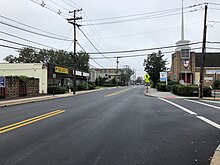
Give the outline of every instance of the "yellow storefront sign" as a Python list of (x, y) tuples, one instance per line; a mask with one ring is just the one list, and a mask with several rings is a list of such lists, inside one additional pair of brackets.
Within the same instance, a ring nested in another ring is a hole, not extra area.
[(66, 68), (55, 66), (55, 72), (58, 73), (64, 74), (68, 74), (68, 68)]

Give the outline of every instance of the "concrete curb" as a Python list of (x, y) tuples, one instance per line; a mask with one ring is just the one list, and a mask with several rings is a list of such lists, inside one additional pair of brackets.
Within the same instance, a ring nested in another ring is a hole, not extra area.
[(216, 149), (211, 161), (210, 165), (220, 165), (220, 144)]
[(53, 95), (39, 97), (29, 98), (20, 99), (14, 100), (3, 101), (2, 103), (0, 100), (0, 107), (5, 107), (10, 106), (23, 104), (37, 102), (47, 100), (62, 98), (66, 97), (70, 97), (80, 95), (87, 94), (100, 91), (105, 89), (101, 88), (99, 89), (92, 90), (86, 91), (81, 91), (76, 93), (75, 95), (71, 93), (66, 94), (62, 94), (51, 96)]

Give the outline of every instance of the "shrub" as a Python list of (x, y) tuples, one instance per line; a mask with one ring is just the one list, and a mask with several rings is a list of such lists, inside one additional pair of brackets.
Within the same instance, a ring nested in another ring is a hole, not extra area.
[(203, 87), (203, 96), (207, 97), (211, 97), (211, 90), (213, 90), (209, 87)]
[(214, 89), (220, 89), (220, 80), (215, 80), (217, 81), (214, 81), (213, 85)]
[(48, 93), (51, 94), (64, 94), (66, 92), (66, 88), (58, 85), (53, 85), (55, 86), (49, 86), (48, 89)]
[(170, 89), (169, 85), (167, 85), (163, 83), (157, 83), (156, 87), (158, 91), (162, 91), (167, 92), (165, 91), (170, 91)]
[[(198, 90), (199, 90), (198, 86), (188, 85), (190, 86), (178, 85), (172, 85), (171, 89), (172, 93), (177, 94), (175, 95), (186, 96), (198, 96)], [(207, 87), (203, 87), (203, 96), (207, 97), (211, 96), (211, 88)]]
[(85, 83), (80, 84), (77, 86), (77, 90), (88, 90), (95, 89), (95, 85), (93, 83), (89, 83), (85, 82)]
[(175, 85), (179, 84), (178, 81), (168, 81), (168, 85)]

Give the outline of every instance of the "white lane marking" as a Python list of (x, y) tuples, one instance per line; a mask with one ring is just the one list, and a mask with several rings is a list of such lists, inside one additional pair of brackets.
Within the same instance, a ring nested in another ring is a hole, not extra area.
[(162, 98), (159, 98), (159, 99), (171, 104), (175, 106), (188, 113), (193, 115), (197, 115), (198, 114), (194, 112), (189, 110), (189, 109), (186, 108), (172, 102)]
[(220, 129), (220, 125), (202, 116), (196, 116), (196, 117), (205, 122), (219, 129)]
[(220, 129), (220, 125), (202, 116), (197, 116), (197, 113), (194, 112), (189, 110), (190, 109), (187, 109), (179, 105), (165, 99), (161, 98), (159, 98), (159, 99), (171, 104), (177, 107), (186, 112), (191, 114), (196, 115), (197, 118), (205, 122), (214, 127), (218, 129)]
[(220, 151), (220, 145), (218, 145), (218, 148), (217, 146), (216, 151)]
[(196, 103), (207, 106), (217, 109), (219, 109), (220, 111), (220, 107), (219, 107), (212, 105), (204, 103), (198, 101), (185, 99), (187, 101)]
[(206, 100), (202, 100), (205, 102), (215, 103), (220, 104), (220, 101), (216, 101)]

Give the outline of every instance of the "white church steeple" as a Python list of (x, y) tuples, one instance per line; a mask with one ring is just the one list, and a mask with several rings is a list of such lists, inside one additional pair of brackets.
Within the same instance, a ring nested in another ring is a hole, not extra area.
[(185, 49), (190, 50), (189, 43), (191, 42), (189, 40), (185, 40), (184, 37), (184, 13), (183, 0), (182, 1), (182, 12), (181, 27), (181, 40), (180, 40), (176, 43), (177, 47), (176, 51), (180, 51), (184, 49), (185, 51)]

